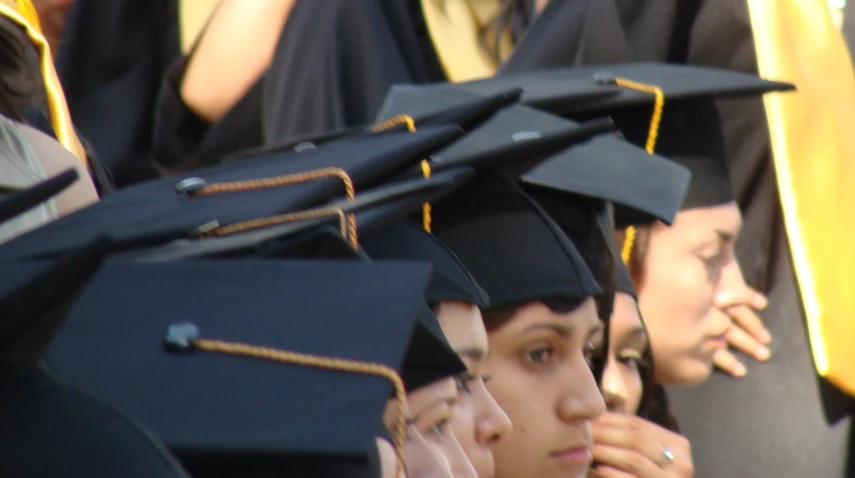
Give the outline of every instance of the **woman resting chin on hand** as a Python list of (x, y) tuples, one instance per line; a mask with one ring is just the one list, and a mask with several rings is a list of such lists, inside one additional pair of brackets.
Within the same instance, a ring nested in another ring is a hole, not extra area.
[(645, 356), (649, 356), (647, 334), (639, 314), (632, 286), (625, 269), (620, 271), (614, 309), (610, 323), (608, 351), (601, 386), (608, 412), (592, 421), (594, 465), (589, 476), (597, 478), (692, 478), (694, 474), (690, 443), (685, 437), (636, 415), (641, 405), (644, 388), (641, 369), (646, 368)]

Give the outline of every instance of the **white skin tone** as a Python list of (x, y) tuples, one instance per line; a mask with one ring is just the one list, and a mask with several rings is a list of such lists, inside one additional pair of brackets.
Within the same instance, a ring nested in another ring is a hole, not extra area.
[(393, 446), (387, 441), (380, 438), (376, 438), (381, 472), (381, 478), (396, 478), (397, 462), (396, 454)]
[(480, 311), (476, 306), (467, 303), (446, 301), (439, 304), (436, 313), (441, 327), (450, 345), (460, 356), (467, 367), (467, 373), (457, 380), (460, 396), (454, 411), (451, 426), (454, 434), (474, 468), (479, 478), (493, 478), (495, 469), (492, 447), (510, 432), (511, 424), (510, 420), (486, 388), (486, 382), (490, 379), (484, 375), (484, 370), (489, 354), (487, 334)]
[(594, 300), (590, 298), (570, 313), (555, 313), (540, 301), (521, 306), (508, 321), (489, 331), (490, 357), (486, 370), (492, 378), (486, 387), (512, 420), (513, 431), (494, 446), (497, 478), (520, 478), (585, 477), (590, 467), (592, 441), (590, 422), (605, 411), (605, 405), (589, 365), (593, 339), (601, 329)]
[[(602, 381), (602, 389), (608, 409), (607, 413), (593, 421), (592, 428), (594, 440), (593, 455), (597, 466), (588, 476), (599, 478), (688, 478), (694, 476), (689, 442), (683, 437), (636, 416), (642, 398), (643, 386), (640, 369), (648, 343), (646, 333), (632, 296), (618, 291), (610, 323), (608, 353)], [(665, 460), (663, 447), (667, 447), (674, 455), (674, 461)]]
[(732, 322), (725, 312), (715, 306), (715, 298), (723, 294), (745, 295), (747, 290), (734, 256), (734, 244), (741, 227), (741, 217), (735, 202), (719, 206), (689, 209), (678, 213), (672, 227), (657, 223), (651, 226), (638, 284), (639, 306), (647, 326), (655, 359), (656, 381), (668, 385), (693, 385), (705, 381), (712, 371), (714, 355), (727, 346), (727, 335)]
[[(408, 404), (406, 465), (409, 477), (454, 477), (475, 478), (476, 474), (450, 427), (453, 412), (458, 400), (458, 393), (455, 378), (446, 378), (432, 383), (410, 392), (407, 398)], [(397, 400), (390, 400), (384, 415), (384, 422), (390, 430), (394, 429)]]
[(188, 63), (179, 94), (186, 105), (200, 118), (210, 123), (216, 123), (238, 102), (269, 67), (272, 61), (280, 34), (296, 0), (223, 0), (211, 19), (207, 29), (200, 39), (194, 54)]

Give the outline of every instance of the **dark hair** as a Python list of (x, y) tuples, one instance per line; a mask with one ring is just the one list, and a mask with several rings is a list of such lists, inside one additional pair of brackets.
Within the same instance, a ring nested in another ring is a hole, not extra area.
[(500, 328), (508, 322), (517, 312), (522, 307), (531, 303), (540, 302), (547, 306), (553, 312), (559, 314), (563, 314), (571, 312), (580, 307), (587, 298), (580, 300), (571, 300), (563, 298), (554, 297), (538, 300), (532, 300), (500, 308), (482, 310), (482, 315), (485, 326), (488, 332), (496, 330)]
[(36, 71), (31, 68), (27, 55), (30, 44), (21, 28), (10, 19), (0, 16), (0, 113), (14, 120), (23, 121), (27, 104), (37, 92), (40, 81)]

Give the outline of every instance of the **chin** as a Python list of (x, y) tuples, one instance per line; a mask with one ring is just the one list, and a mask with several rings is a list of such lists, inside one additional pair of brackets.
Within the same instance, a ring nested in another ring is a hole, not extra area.
[(656, 363), (656, 381), (660, 384), (670, 386), (689, 387), (698, 385), (704, 382), (711, 376), (713, 368), (713, 363), (711, 357), (709, 360), (699, 359), (687, 359), (677, 360), (677, 363), (667, 363), (660, 367)]

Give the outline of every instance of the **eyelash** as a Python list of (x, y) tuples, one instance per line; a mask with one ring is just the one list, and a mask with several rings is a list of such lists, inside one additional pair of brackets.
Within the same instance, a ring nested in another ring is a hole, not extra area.
[[(554, 352), (554, 348), (550, 345), (546, 345), (548, 346), (543, 346), (525, 353), (525, 357), (530, 363), (534, 365), (541, 366), (545, 365), (551, 358)], [(539, 362), (532, 358), (536, 354), (542, 352), (549, 354), (549, 355), (543, 362)]]
[(439, 436), (446, 436), (448, 432), (448, 428), (450, 423), (450, 418), (445, 418), (435, 423), (430, 429), (429, 432), (432, 434)]
[(649, 364), (647, 360), (642, 357), (639, 357), (627, 355), (622, 355), (618, 357), (619, 361), (624, 364), (637, 370), (648, 366)]
[(471, 394), (471, 386), (470, 384), (480, 379), (486, 384), (490, 381), (492, 377), (488, 376), (484, 376), (476, 377), (472, 375), (467, 371), (461, 374), (455, 378), (455, 382), (457, 386), (458, 392), (464, 393)]

